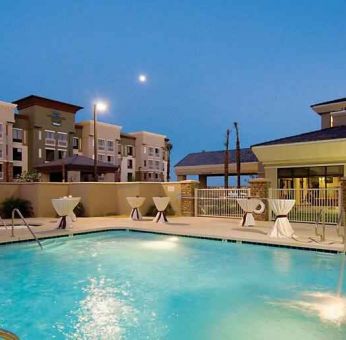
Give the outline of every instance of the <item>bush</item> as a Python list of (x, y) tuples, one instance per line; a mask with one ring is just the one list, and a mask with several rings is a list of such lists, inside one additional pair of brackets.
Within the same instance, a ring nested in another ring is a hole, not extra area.
[(24, 172), (20, 175), (15, 178), (16, 181), (19, 182), (39, 182), (40, 180), (40, 174), (35, 170), (32, 171)]
[(19, 209), (23, 216), (26, 217), (32, 217), (33, 215), (33, 209), (30, 201), (24, 199), (13, 197), (11, 197), (4, 200), (1, 205), (1, 217), (4, 218), (11, 218), (13, 209), (17, 208), (18, 209)]
[(74, 212), (77, 218), (78, 217), (85, 217), (85, 210), (83, 205), (80, 201), (77, 206), (74, 208)]
[[(148, 209), (145, 215), (155, 217), (158, 211), (155, 206), (156, 205), (151, 205)], [(171, 216), (175, 215), (175, 211), (174, 210), (170, 204), (169, 203), (165, 211), (167, 216)]]

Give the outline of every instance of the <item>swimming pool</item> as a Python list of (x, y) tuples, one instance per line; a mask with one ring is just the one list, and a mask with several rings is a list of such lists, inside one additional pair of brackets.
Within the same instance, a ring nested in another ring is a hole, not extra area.
[(338, 275), (340, 255), (274, 247), (240, 244), (127, 231), (110, 231), (100, 233), (44, 240), (42, 252), (34, 242), (0, 246), (0, 326), (16, 333), (22, 339), (223, 339), (346, 339), (346, 324), (320, 320), (320, 315), (301, 308), (294, 302), (302, 300), (302, 293), (309, 292), (320, 294), (334, 292)]

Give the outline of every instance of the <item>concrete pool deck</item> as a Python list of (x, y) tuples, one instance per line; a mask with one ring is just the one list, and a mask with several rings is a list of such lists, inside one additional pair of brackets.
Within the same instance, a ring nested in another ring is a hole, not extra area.
[[(341, 239), (337, 235), (335, 226), (330, 226), (326, 228), (326, 242), (319, 243), (311, 241), (310, 237), (317, 240), (314, 229), (314, 224), (291, 223), (299, 240), (289, 239), (274, 239), (267, 236), (268, 231), (270, 230), (274, 222), (257, 222), (256, 227), (249, 227), (245, 228), (240, 226), (240, 219), (197, 217), (168, 217), (169, 223), (165, 224), (154, 223), (151, 218), (145, 217), (143, 221), (132, 221), (127, 217), (112, 216), (106, 217), (78, 218), (71, 229), (61, 230), (56, 230), (57, 218), (34, 218), (28, 219), (30, 225), (40, 224), (42, 225), (32, 227), (38, 238), (46, 238), (105, 230), (120, 229), (128, 229), (142, 231), (188, 236), (211, 238), (234, 241), (238, 241), (294, 247), (305, 248), (328, 251), (341, 252), (345, 249)], [(15, 237), (11, 237), (11, 228), (6, 229), (0, 225), (0, 244), (5, 243), (33, 239), (28, 230), (22, 226), (15, 228)], [(10, 226), (10, 221), (5, 222)]]

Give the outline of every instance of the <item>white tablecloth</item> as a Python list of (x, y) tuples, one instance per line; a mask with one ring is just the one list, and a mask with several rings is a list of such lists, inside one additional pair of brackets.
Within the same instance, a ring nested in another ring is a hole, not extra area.
[(237, 202), (241, 208), (244, 212), (244, 215), (241, 221), (241, 225), (244, 226), (254, 226), (255, 224), (255, 220), (253, 216), (253, 212), (259, 214), (263, 212), (265, 208), (265, 206), (263, 202), (259, 199), (255, 198), (249, 198), (251, 199), (244, 198), (246, 199), (237, 199)]
[(170, 201), (170, 198), (168, 197), (153, 197), (153, 200), (157, 210), (159, 211), (154, 219), (154, 222), (165, 223), (167, 222), (167, 220), (164, 212), (166, 209)]
[(72, 225), (72, 221), (76, 221), (76, 217), (73, 211), (80, 201), (80, 197), (63, 197), (65, 198), (53, 199), (52, 198), (52, 203), (54, 208), (59, 216), (61, 217), (58, 221), (58, 225), (59, 227), (62, 218), (65, 217), (66, 219), (66, 228), (70, 227)]
[(145, 200), (145, 197), (127, 197), (127, 200), (132, 209), (130, 216), (131, 219), (134, 220), (142, 220), (142, 215), (139, 209), (143, 204)]
[(295, 200), (275, 199), (268, 199), (269, 204), (276, 217), (275, 223), (268, 235), (273, 238), (290, 238), (294, 235), (294, 231), (287, 217), (288, 214), (295, 204)]

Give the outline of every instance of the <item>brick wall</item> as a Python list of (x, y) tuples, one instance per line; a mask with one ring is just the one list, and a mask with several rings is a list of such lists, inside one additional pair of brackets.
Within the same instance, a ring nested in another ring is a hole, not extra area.
[(195, 181), (184, 181), (179, 183), (181, 183), (181, 215), (184, 216), (194, 216), (194, 207), (195, 201), (194, 197), (195, 193), (195, 189), (199, 187), (199, 182)]
[(262, 199), (264, 204), (265, 204), (265, 211), (261, 214), (254, 214), (255, 221), (256, 220), (263, 221), (265, 221), (269, 220), (269, 214), (268, 203), (267, 199), (269, 196), (270, 181), (268, 179), (262, 178), (257, 178), (249, 181), (250, 185), (250, 193), (251, 197), (256, 197)]

